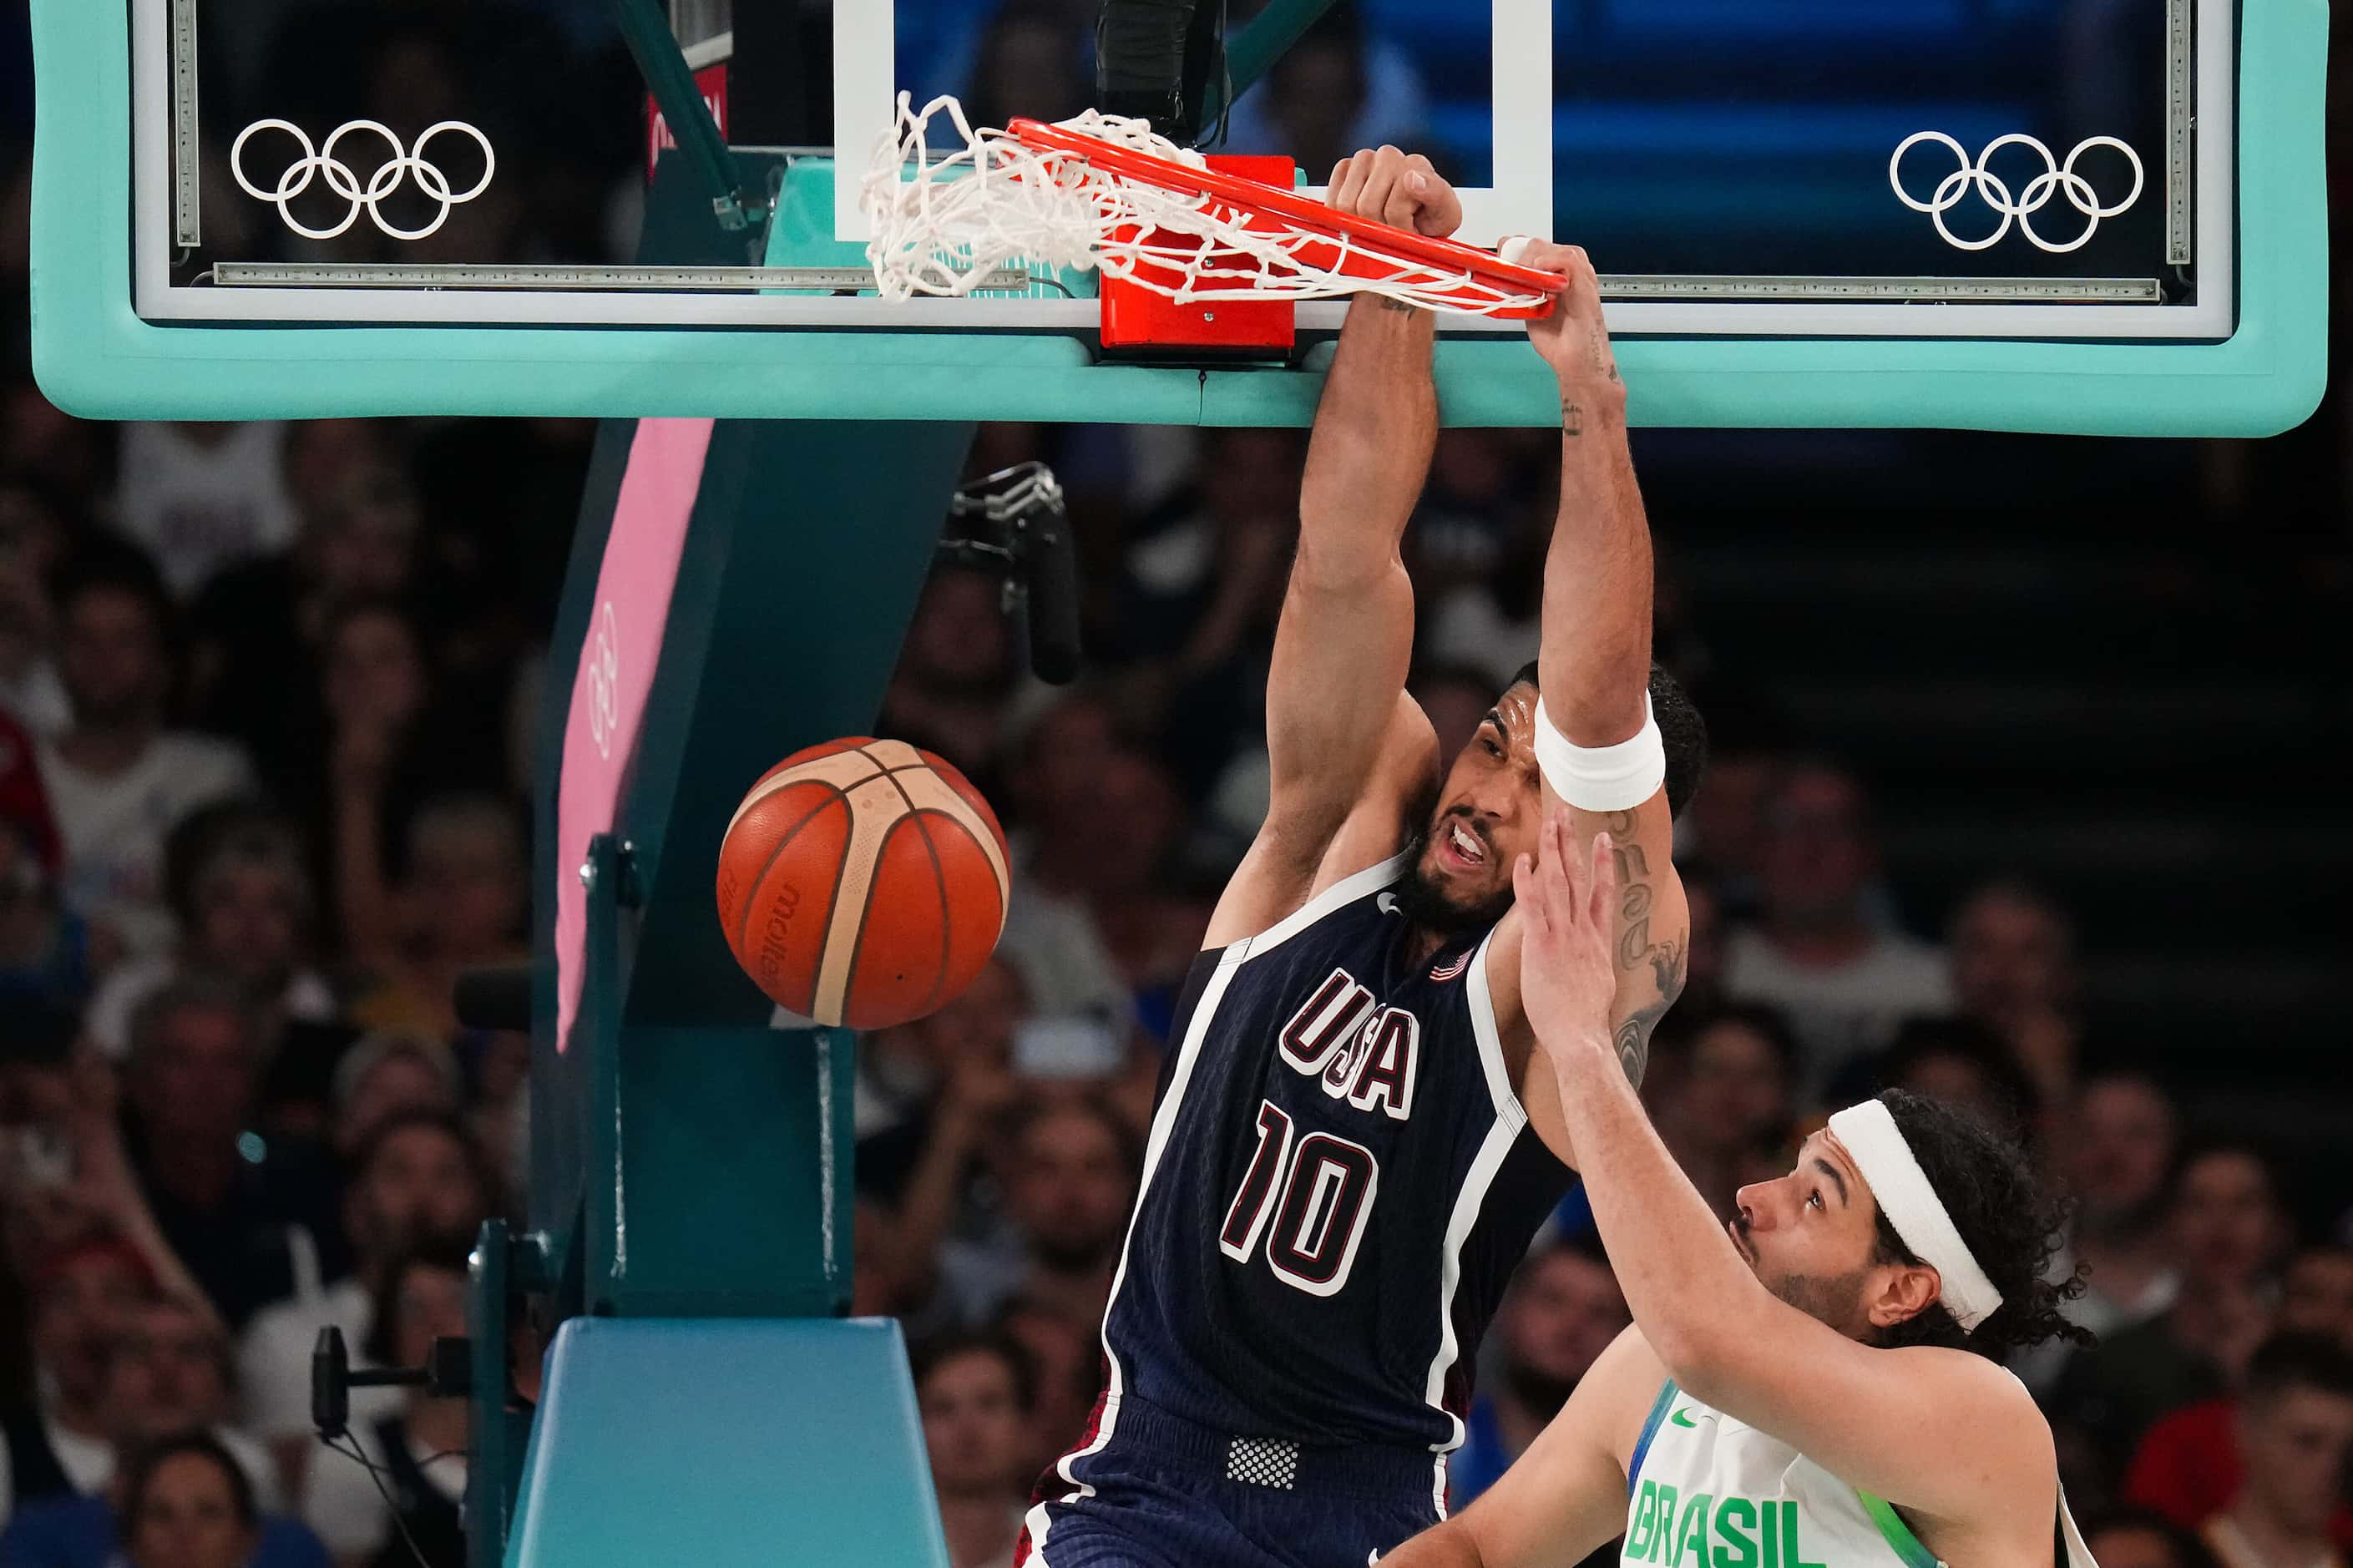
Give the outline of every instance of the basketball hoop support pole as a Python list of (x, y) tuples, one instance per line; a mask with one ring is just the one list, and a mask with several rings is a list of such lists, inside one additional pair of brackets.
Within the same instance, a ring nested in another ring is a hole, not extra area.
[(765, 195), (747, 192), (742, 169), (721, 133), (693, 79), (693, 74), (657, 0), (607, 0), (607, 7), (675, 139), (712, 192), (712, 210), (723, 226), (731, 231), (760, 226), (768, 214)]
[[(902, 1343), (892, 1321), (851, 1321), (855, 1038), (849, 1030), (776, 1026), (773, 1008), (729, 954), (712, 895), (719, 845), (743, 791), (780, 757), (812, 742), (871, 730), (926, 574), (973, 430), (962, 424), (674, 419), (609, 421), (600, 427), (550, 647), (533, 782), (534, 882), (529, 1230), (512, 1255), (514, 1289), (543, 1300), (557, 1324), (526, 1436), (476, 1411), (506, 1474), (480, 1477), (469, 1568), (768, 1567), (786, 1541), (793, 1561), (947, 1568)], [(657, 170), (640, 264), (690, 266), (738, 241), (718, 230), (693, 171), (672, 158)], [(478, 1264), (477, 1341), (500, 1339), (488, 1270)], [(578, 984), (568, 1031), (557, 1026), (567, 975)], [(558, 915), (575, 897), (584, 918), (568, 929)]]

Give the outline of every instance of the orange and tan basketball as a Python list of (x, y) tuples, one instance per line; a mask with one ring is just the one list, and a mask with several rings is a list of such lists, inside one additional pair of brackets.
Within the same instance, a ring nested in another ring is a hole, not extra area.
[(1010, 877), (1005, 836), (987, 802), (951, 763), (902, 742), (849, 737), (797, 752), (765, 774), (746, 795), (731, 821), (720, 852), (716, 901), (732, 952), (765, 994), (788, 1010), (824, 1024), (871, 1029), (922, 1017), (958, 995), (983, 970), (1003, 930)]

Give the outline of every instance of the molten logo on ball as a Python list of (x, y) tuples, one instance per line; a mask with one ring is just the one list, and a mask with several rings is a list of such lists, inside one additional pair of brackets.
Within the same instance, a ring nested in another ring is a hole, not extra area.
[(797, 889), (786, 882), (776, 889), (769, 908), (756, 978), (764, 991), (774, 992), (780, 973), (790, 920), (799, 902), (800, 895)]
[(785, 1009), (822, 1024), (874, 1029), (923, 1016), (955, 997), (978, 976), (1002, 932), (1009, 885), (1008, 854), (1002, 831), (986, 801), (952, 765), (905, 742), (853, 736), (799, 752), (763, 775), (739, 805), (723, 842), (716, 880), (719, 916), (733, 954), (766, 995)]

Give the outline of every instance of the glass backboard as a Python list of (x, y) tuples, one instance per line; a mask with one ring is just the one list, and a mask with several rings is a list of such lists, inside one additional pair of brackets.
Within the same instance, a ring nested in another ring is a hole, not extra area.
[[(1532, 232), (1581, 242), (1594, 257), (1637, 389), (1637, 416), (1683, 423), (2011, 423), (1991, 382), (1964, 396), (1960, 375), (2126, 374), (2105, 405), (2073, 392), (2013, 414), (2030, 427), (2247, 427), (2292, 422), (2319, 392), (2321, 1), (2082, 0), (1340, 0), (1237, 100), (1204, 150), (1289, 154), (1311, 190), (1333, 158), (1369, 142), (1425, 150), (1465, 192), (1467, 240)], [(436, 396), (433, 362), (644, 368), (625, 394), (606, 384), (539, 384), (511, 368), (518, 411), (833, 413), (878, 406), (839, 384), (858, 365), (905, 381), (913, 365), (1050, 367), (904, 396), (896, 406), (1072, 417), (1181, 417), (1196, 374), (1200, 418), (1304, 418), (1338, 303), (1302, 306), (1303, 355), (1288, 366), (1198, 372), (1101, 363), (1092, 273), (1067, 272), (958, 300), (881, 300), (866, 279), (857, 186), (900, 92), (958, 95), (980, 121), (1072, 113), (1092, 99), (1093, 0), (837, 0), (789, 37), (812, 93), (799, 146), (740, 153), (754, 219), (690, 266), (645, 264), (630, 191), (580, 183), (568, 147), (629, 138), (665, 180), (692, 181), (672, 130), (639, 92), (548, 63), (616, 58), (606, 5), (529, 0), (431, 14), (394, 0), (126, 0), (124, 8), (37, 0), (37, 289), (46, 284), (44, 377), (153, 412), (161, 363), (214, 363), (185, 385), (228, 397), (237, 365), (345, 353), (408, 366), (358, 384), (413, 409)], [(1442, 361), (1482, 390), (1449, 417), (1547, 419), (1548, 397), (1484, 353), (1516, 326), (1450, 318)], [(727, 72), (743, 46), (727, 0), (677, 0), (665, 16), (699, 94), (723, 126), (747, 103)], [(1810, 377), (1927, 375), (1881, 410)], [(759, 388), (718, 387), (670, 364), (765, 366)], [(2229, 374), (2227, 397), (2150, 391), (2158, 379)], [(1643, 390), (1714, 371), (1732, 378), (1644, 406)], [(105, 78), (95, 94), (52, 91), (66, 59)], [(510, 385), (441, 371), (460, 402)], [(1281, 19), (1235, 0), (1230, 37)], [(2140, 420), (2125, 391), (2135, 385), (2172, 411)], [(120, 375), (109, 334), (141, 343)], [(1940, 374), (1952, 396), (1915, 400)], [(76, 363), (56, 352), (80, 329)]]

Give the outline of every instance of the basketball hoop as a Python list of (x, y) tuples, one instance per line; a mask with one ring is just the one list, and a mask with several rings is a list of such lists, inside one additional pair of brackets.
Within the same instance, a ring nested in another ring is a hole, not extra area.
[[(867, 250), (883, 296), (960, 295), (1008, 259), (1103, 273), (1184, 303), (1316, 299), (1369, 291), (1419, 307), (1505, 319), (1547, 315), (1565, 279), (1472, 247), (1338, 211), (1288, 190), (1208, 167), (1201, 156), (1153, 133), (1146, 121), (1088, 112), (1055, 125), (1018, 118), (1005, 129), (972, 129), (955, 98), (936, 98), (918, 112), (899, 94), (895, 132), (880, 141), (861, 194), (873, 233)], [(962, 145), (935, 156), (928, 132), (934, 116), (944, 116)]]

